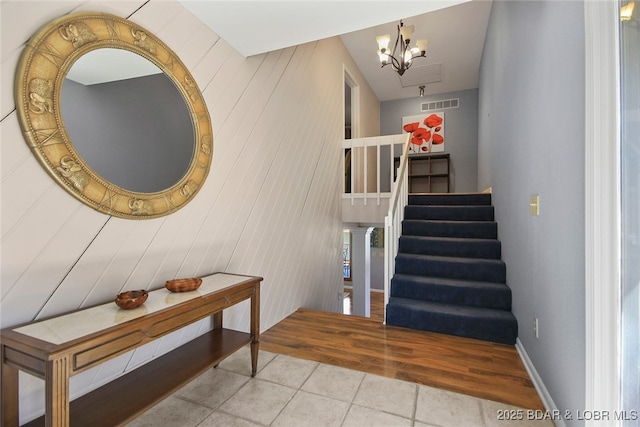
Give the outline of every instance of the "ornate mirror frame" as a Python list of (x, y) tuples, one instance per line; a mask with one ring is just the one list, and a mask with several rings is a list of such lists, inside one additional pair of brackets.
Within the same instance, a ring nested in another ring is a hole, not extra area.
[[(203, 185), (211, 166), (213, 147), (213, 133), (209, 114), (202, 95), (191, 74), (175, 53), (150, 32), (129, 20), (105, 13), (82, 12), (64, 16), (51, 22), (39, 30), (28, 42), (19, 61), (15, 81), (15, 99), (19, 122), (28, 146), (48, 173), (67, 191), (81, 201), (101, 212), (123, 218), (136, 219), (156, 218), (175, 212), (191, 200)], [(190, 142), (193, 152), (191, 163), (182, 179), (166, 190), (153, 193), (139, 193), (126, 190), (107, 181), (96, 174), (76, 152), (66, 130), (61, 115), (60, 97), (63, 81), (73, 63), (84, 54), (98, 48), (115, 48), (128, 50), (144, 57), (160, 68), (179, 90), (187, 106), (193, 124), (195, 141)]]

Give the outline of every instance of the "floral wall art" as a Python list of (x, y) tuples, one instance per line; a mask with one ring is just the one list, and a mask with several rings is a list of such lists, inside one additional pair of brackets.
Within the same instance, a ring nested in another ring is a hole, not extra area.
[(424, 154), (434, 152), (443, 152), (445, 139), (444, 136), (444, 112), (433, 113), (403, 117), (403, 130), (412, 134), (411, 141), (410, 154)]

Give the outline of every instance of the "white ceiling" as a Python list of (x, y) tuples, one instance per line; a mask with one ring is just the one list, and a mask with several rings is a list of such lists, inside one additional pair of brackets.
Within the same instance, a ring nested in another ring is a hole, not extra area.
[[(369, 0), (343, 1), (284, 1), (262, 0), (254, 1), (234, 0), (181, 0), (182, 4), (243, 55), (249, 56), (339, 35), (380, 101), (385, 101), (418, 96), (422, 77), (421, 72), (441, 63), (442, 82), (426, 84), (425, 94), (435, 94), (473, 88), (478, 86), (478, 73), (491, 5), (491, 0), (472, 0), (373, 1)], [(398, 75), (388, 67), (381, 68), (376, 52), (377, 46), (375, 39), (377, 35), (390, 34), (393, 41), (397, 32), (396, 27), (401, 18), (406, 25), (415, 25), (414, 40), (427, 37), (430, 41), (426, 59), (416, 59), (412, 68), (412, 86), (403, 88)]]

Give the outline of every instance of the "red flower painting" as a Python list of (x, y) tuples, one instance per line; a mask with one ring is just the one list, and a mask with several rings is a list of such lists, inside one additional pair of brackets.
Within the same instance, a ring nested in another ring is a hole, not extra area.
[(443, 122), (443, 118), (441, 117), (436, 114), (432, 114), (430, 115), (424, 119), (424, 124), (429, 128), (435, 128), (440, 126)]
[(443, 112), (433, 113), (427, 116), (419, 116), (405, 117), (403, 120), (404, 123), (403, 128), (404, 131), (412, 134), (411, 139), (411, 152), (416, 153), (423, 153), (444, 151), (444, 113)]

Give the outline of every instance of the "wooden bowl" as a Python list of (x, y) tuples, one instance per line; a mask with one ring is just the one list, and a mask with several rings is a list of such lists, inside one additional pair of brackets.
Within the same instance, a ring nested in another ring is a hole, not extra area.
[(191, 291), (195, 290), (199, 288), (202, 282), (202, 278), (187, 278), (185, 279), (177, 279), (166, 281), (165, 287), (172, 292), (184, 292)]
[(148, 291), (144, 290), (134, 290), (123, 292), (117, 295), (115, 302), (120, 308), (125, 309), (130, 309), (138, 307), (146, 301), (148, 297)]

